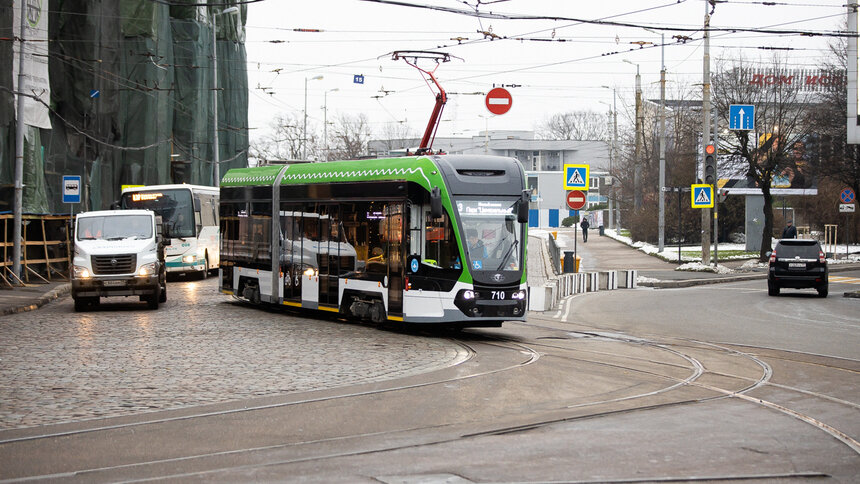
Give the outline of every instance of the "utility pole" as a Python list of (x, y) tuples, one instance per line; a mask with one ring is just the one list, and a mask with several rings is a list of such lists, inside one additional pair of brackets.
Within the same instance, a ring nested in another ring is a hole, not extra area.
[[(703, 83), (703, 93), (702, 108), (703, 112), (702, 131), (702, 135), (703, 171), (704, 169), (704, 146), (709, 144), (711, 134), (710, 129), (711, 120), (710, 117), (710, 77), (709, 32), (710, 14), (709, 12), (710, 2), (704, 2), (705, 7), (704, 28)], [(708, 208), (703, 208), (701, 214), (701, 232), (702, 264), (710, 264), (710, 226), (711, 210)], [(704, 180), (704, 173), (702, 172), (700, 178)], [(715, 194), (712, 190), (712, 196)]]
[(635, 81), (636, 125), (635, 144), (634, 187), (634, 208), (637, 212), (642, 209), (643, 201), (643, 193), (641, 180), (642, 172), (642, 161), (643, 141), (644, 117), (642, 101), (641, 76), (640, 77), (639, 66), (637, 63), (637, 71)]
[(24, 70), (25, 64), (24, 60), (25, 30), (27, 23), (26, 13), (27, 5), (22, 2), (20, 14), (20, 32), (19, 63), (17, 88), (18, 92), (17, 103), (16, 136), (16, 153), (14, 171), (13, 244), (13, 273), (15, 277), (21, 277), (21, 267), (22, 247), (21, 242), (23, 199), (23, 168), (24, 146), (24, 114), (25, 110), (24, 83), (26, 78)]
[[(618, 152), (618, 117), (616, 95), (615, 87), (613, 90), (613, 145), (612, 149), (614, 156), (610, 164), (610, 175), (614, 177), (612, 161), (617, 162)], [(613, 177), (613, 182), (611, 190), (610, 203), (610, 226), (613, 226), (612, 211), (612, 205), (617, 193), (616, 181)], [(614, 222), (614, 228), (618, 231), (620, 219), (620, 216), (618, 204), (615, 204), (616, 215)]]
[(663, 252), (665, 241), (665, 197), (664, 193), (666, 164), (665, 155), (666, 129), (666, 116), (665, 95), (666, 77), (665, 58), (664, 53), (665, 49), (664, 34), (661, 34), (661, 74), (660, 89), (661, 103), (660, 126), (659, 155), (659, 188), (658, 192), (659, 198), (658, 231), (658, 252)]

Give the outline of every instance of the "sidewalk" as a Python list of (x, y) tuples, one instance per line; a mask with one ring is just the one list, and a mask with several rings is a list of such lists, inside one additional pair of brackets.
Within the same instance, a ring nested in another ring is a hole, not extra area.
[[(678, 266), (677, 262), (669, 262), (645, 253), (607, 236), (599, 236), (597, 230), (589, 230), (588, 243), (583, 243), (581, 230), (576, 232), (577, 239), (574, 245), (574, 228), (560, 228), (558, 232), (557, 243), (563, 252), (576, 250), (576, 255), (581, 258), (580, 272), (589, 272), (615, 270), (638, 270), (638, 285), (659, 288), (674, 288), (717, 283), (767, 278), (767, 267), (744, 268), (745, 260), (720, 262), (720, 265), (732, 270), (726, 273), (688, 271), (675, 270)], [(860, 262), (847, 264), (831, 264), (829, 268), (830, 272), (836, 272), (860, 269)], [(672, 249), (666, 249), (670, 254)]]
[(0, 316), (4, 316), (10, 314), (34, 310), (62, 296), (69, 294), (71, 285), (68, 281), (52, 281), (51, 283), (43, 284), (28, 284), (22, 287), (8, 288), (8, 287), (0, 289)]

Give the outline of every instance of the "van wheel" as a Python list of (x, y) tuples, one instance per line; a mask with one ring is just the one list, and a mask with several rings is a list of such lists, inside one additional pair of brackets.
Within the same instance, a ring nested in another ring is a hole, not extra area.
[(75, 298), (74, 301), (74, 308), (76, 312), (82, 312), (86, 310), (88, 305), (86, 299), (82, 298)]
[(147, 299), (147, 305), (149, 309), (158, 309), (161, 289), (160, 287), (155, 289), (151, 295)]

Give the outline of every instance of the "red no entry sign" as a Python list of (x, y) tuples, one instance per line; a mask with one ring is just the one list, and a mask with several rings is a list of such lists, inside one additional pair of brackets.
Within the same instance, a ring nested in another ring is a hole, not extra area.
[(503, 88), (493, 88), (486, 96), (485, 101), (485, 105), (490, 112), (497, 115), (502, 115), (509, 111), (512, 105), (512, 97), (509, 91)]
[(584, 208), (587, 199), (586, 196), (586, 192), (582, 190), (573, 190), (567, 192), (566, 200), (569, 208), (573, 210), (579, 210)]

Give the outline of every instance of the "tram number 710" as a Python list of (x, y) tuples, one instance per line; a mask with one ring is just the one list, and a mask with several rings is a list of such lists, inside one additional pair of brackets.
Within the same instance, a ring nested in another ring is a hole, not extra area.
[(491, 291), (491, 299), (496, 300), (504, 300), (506, 296), (504, 291)]

